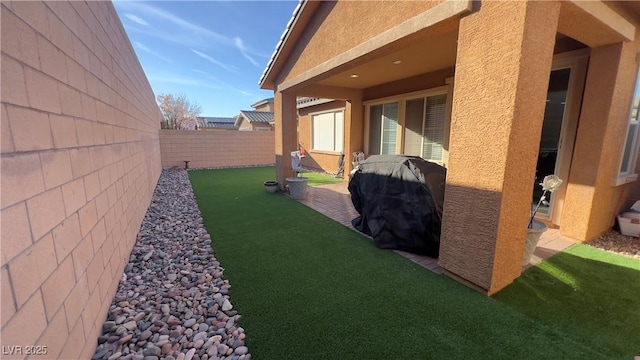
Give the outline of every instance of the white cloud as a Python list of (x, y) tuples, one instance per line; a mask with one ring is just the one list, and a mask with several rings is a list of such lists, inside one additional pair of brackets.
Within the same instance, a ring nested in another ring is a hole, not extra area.
[[(115, 4), (118, 8), (128, 12), (123, 15), (138, 24), (145, 25), (142, 27), (127, 27), (127, 30), (133, 31), (157, 38), (167, 42), (171, 42), (193, 48), (211, 48), (212, 45), (222, 45), (236, 48), (246, 60), (258, 68), (262, 66), (255, 58), (256, 56), (266, 58), (270, 56), (259, 53), (245, 45), (241, 37), (229, 37), (209, 29), (196, 24), (150, 4), (137, 1), (124, 1), (116, 0)], [(146, 21), (140, 17), (133, 14), (134, 12), (140, 14), (144, 14), (145, 18), (149, 18), (153, 19), (155, 23), (163, 23), (168, 25), (161, 27), (153, 27)], [(224, 68), (229, 71), (235, 71), (235, 67), (223, 64), (216, 60), (212, 61), (204, 56), (198, 55), (215, 64)]]
[(169, 63), (173, 63), (173, 60), (169, 59), (170, 58), (165, 57), (149, 48), (143, 44), (139, 42), (135, 42), (134, 44), (141, 50), (159, 58), (160, 59)]
[(221, 85), (227, 86), (227, 85), (216, 77), (205, 71), (197, 69), (191, 69), (195, 72), (202, 75), (206, 78)]
[(236, 72), (236, 71), (235, 67), (223, 63), (206, 54), (196, 50), (192, 49), (190, 49), (192, 52), (204, 59), (226, 70), (230, 72)]
[(189, 46), (201, 46), (206, 45), (212, 41), (221, 44), (232, 46), (233, 42), (231, 38), (227, 37), (209, 29), (199, 26), (184, 19), (161, 9), (148, 4), (136, 1), (117, 1), (116, 4), (120, 8), (145, 14), (145, 16), (152, 17), (158, 20), (176, 25), (178, 27), (166, 26), (172, 30), (170, 32), (165, 29), (154, 29), (151, 31), (144, 29), (135, 29), (135, 30), (164, 40), (178, 43)]
[(247, 96), (253, 96), (255, 97), (256, 95), (247, 91), (241, 90), (238, 89), (210, 75), (208, 72), (197, 69), (193, 69), (191, 70), (195, 72), (202, 75), (206, 78), (218, 84), (219, 87), (225, 89), (234, 91)]
[(151, 74), (147, 76), (149, 80), (152, 81), (167, 83), (179, 85), (184, 85), (200, 87), (215, 89), (222, 89), (221, 87), (214, 85), (210, 83), (186, 77), (177, 76), (172, 74)]
[(248, 51), (240, 37), (235, 37), (234, 40), (234, 44), (240, 51), (243, 56), (256, 67), (260, 67), (260, 64), (248, 54)]
[(149, 26), (149, 24), (143, 19), (133, 14), (127, 13), (125, 13), (124, 16), (130, 20), (138, 24), (145, 26)]

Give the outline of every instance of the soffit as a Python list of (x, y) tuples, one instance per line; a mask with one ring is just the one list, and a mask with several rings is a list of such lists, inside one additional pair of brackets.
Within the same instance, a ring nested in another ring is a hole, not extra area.
[[(456, 61), (457, 39), (457, 30), (435, 36), (426, 38), (414, 43), (409, 46), (379, 57), (367, 62), (348, 69), (318, 82), (321, 85), (362, 89), (442, 69), (453, 67)], [(356, 78), (351, 77), (352, 74), (358, 74)], [(393, 63), (399, 60), (400, 64)]]
[(607, 5), (627, 20), (633, 23), (637, 26), (640, 26), (640, 1), (630, 1), (606, 1), (605, 4)]
[[(589, 2), (581, 2), (574, 0), (571, 2), (567, 1), (562, 3), (558, 27), (558, 32), (562, 33), (593, 48), (620, 42), (628, 41), (628, 36), (633, 37), (633, 23), (628, 20), (627, 7), (623, 4), (611, 3)], [(629, 6), (628, 10), (633, 10), (634, 6)]]

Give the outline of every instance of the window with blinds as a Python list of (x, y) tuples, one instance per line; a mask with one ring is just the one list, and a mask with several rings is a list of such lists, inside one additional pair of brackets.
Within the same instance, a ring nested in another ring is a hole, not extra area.
[(398, 102), (394, 102), (370, 106), (369, 125), (369, 155), (390, 154), (396, 154), (396, 144), (398, 120)]
[[(620, 166), (620, 174), (625, 175), (631, 174), (636, 170), (634, 167), (635, 163), (634, 155), (637, 155), (638, 139), (638, 133), (640, 122), (640, 95), (636, 95), (633, 101), (630, 119), (628, 126), (627, 134), (623, 149), (621, 165)], [(639, 76), (638, 87), (636, 94), (640, 93), (640, 78)]]
[(406, 101), (405, 124), (404, 153), (408, 155), (420, 156), (424, 159), (440, 163), (443, 159), (443, 150), (446, 109), (446, 94), (441, 94)]
[(336, 112), (331, 112), (314, 115), (312, 115), (312, 149), (320, 151), (343, 152), (344, 125), (344, 115), (343, 111), (334, 111)]
[(622, 150), (619, 175), (622, 176), (628, 176), (637, 173), (636, 165), (638, 153), (638, 148), (640, 144), (640, 68), (636, 81), (636, 85), (634, 95), (632, 101), (626, 137)]

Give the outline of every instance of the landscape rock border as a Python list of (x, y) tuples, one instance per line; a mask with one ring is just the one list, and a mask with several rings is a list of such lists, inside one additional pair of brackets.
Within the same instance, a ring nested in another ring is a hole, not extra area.
[(640, 238), (623, 235), (619, 232), (611, 230), (605, 233), (597, 239), (586, 244), (606, 251), (633, 258), (640, 259)]
[(161, 174), (151, 202), (143, 221), (128, 262), (98, 339), (98, 345), (92, 360), (155, 360), (161, 358), (171, 360), (207, 360), (211, 359), (250, 360), (251, 356), (245, 342), (245, 331), (238, 324), (241, 317), (233, 307), (229, 295), (230, 284), (223, 276), (224, 269), (215, 258), (210, 236), (204, 226), (187, 173), (184, 169), (164, 169)]

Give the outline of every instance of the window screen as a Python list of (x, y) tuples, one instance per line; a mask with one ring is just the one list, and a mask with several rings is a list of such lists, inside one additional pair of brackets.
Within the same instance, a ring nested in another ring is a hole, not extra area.
[(418, 156), (422, 156), (422, 136), (424, 123), (425, 99), (424, 98), (420, 98), (406, 101), (405, 122), (405, 132), (404, 154)]
[(382, 110), (383, 105), (370, 106), (369, 138), (369, 155), (380, 155), (381, 139)]
[(324, 151), (341, 152), (343, 149), (343, 139), (344, 129), (343, 131), (344, 117), (343, 112), (333, 112), (314, 115), (312, 117), (312, 149), (317, 150)]
[(382, 145), (381, 154), (389, 154), (391, 155), (396, 154), (396, 143), (398, 119), (398, 103), (383, 104), (383, 122)]
[(444, 128), (445, 126), (446, 100), (446, 94), (427, 97), (426, 103), (425, 120), (423, 139), (423, 150), (422, 157), (428, 160), (437, 161), (442, 161), (443, 157)]

